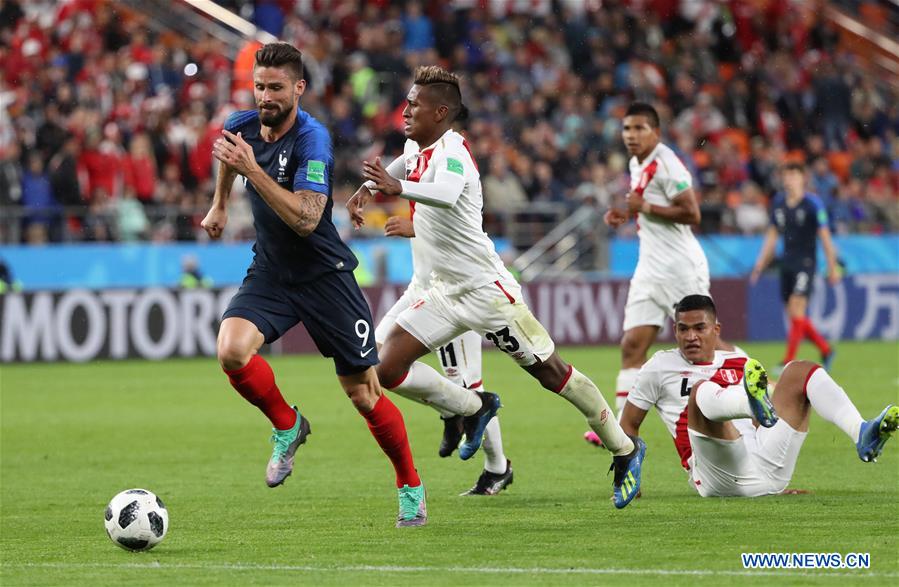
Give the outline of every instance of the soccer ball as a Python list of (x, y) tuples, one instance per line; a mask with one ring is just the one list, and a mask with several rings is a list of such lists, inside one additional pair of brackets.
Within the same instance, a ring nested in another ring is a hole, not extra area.
[(105, 525), (109, 538), (121, 548), (132, 551), (144, 551), (149, 550), (162, 541), (167, 532), (169, 524), (167, 510), (162, 501), (153, 493), (144, 489), (130, 489), (121, 492), (111, 499), (105, 511)]

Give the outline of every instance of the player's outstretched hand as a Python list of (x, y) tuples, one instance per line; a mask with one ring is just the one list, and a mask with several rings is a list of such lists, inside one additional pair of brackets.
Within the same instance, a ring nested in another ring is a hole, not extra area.
[(362, 210), (372, 196), (372, 192), (364, 185), (357, 190), (351, 198), (347, 201), (345, 205), (350, 215), (352, 224), (357, 230), (365, 224), (364, 217)]
[(627, 213), (621, 210), (613, 208), (610, 208), (605, 214), (603, 220), (609, 226), (613, 228), (617, 228), (627, 222), (628, 217)]
[(243, 140), (241, 133), (234, 134), (226, 130), (222, 131), (223, 136), (217, 139), (213, 146), (213, 154), (215, 158), (224, 163), (240, 174), (246, 176), (253, 170), (256, 165), (255, 157), (251, 146)]
[(206, 231), (210, 238), (215, 240), (220, 239), (227, 222), (227, 210), (213, 207), (208, 213), (201, 223), (201, 227)]
[(411, 238), (415, 237), (415, 233), (412, 220), (408, 218), (396, 216), (388, 218), (388, 219), (385, 225), (385, 235), (389, 237), (400, 237)]
[(402, 193), (402, 188), (400, 182), (391, 176), (383, 165), (379, 156), (373, 162), (363, 161), (363, 167), (362, 174), (365, 180), (369, 180), (375, 183), (374, 189), (388, 195), (398, 195)]

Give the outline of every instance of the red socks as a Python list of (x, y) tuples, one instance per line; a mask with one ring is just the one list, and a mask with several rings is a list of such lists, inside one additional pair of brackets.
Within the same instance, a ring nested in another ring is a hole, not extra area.
[(794, 359), (799, 345), (803, 338), (808, 337), (815, 344), (822, 355), (826, 355), (830, 353), (830, 347), (826, 340), (821, 336), (812, 323), (807, 317), (791, 319), (791, 325), (788, 337), (786, 353), (784, 360), (784, 365)]
[(292, 428), (296, 422), (296, 412), (285, 401), (275, 382), (273, 371), (269, 365), (260, 355), (256, 354), (251, 359), (244, 367), (231, 371), (225, 370), (233, 387), (250, 403), (258, 407), (269, 419), (276, 429), (283, 430)]
[(367, 421), (370, 431), (393, 464), (396, 472), (396, 482), (397, 488), (401, 488), (405, 485), (416, 487), (422, 484), (415, 468), (402, 415), (395, 405), (383, 393), (372, 410), (367, 413), (360, 412)]
[(799, 345), (803, 338), (805, 329), (804, 324), (805, 318), (792, 318), (787, 341), (787, 347), (783, 362), (784, 364), (788, 363), (794, 359)]
[(821, 354), (822, 355), (828, 355), (831, 351), (830, 347), (827, 341), (815, 328), (810, 319), (806, 318), (804, 319), (805, 325), (805, 334), (816, 346)]

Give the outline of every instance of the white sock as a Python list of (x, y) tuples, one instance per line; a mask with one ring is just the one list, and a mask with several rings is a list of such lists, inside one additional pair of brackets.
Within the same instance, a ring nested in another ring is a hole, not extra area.
[(507, 460), (503, 448), (499, 419), (495, 417), (491, 419), (486, 428), (482, 446), (485, 454), (485, 464), (484, 468), (491, 473), (501, 474), (506, 472)]
[(719, 422), (743, 418), (752, 418), (752, 413), (747, 394), (742, 385), (736, 385), (724, 387), (710, 381), (704, 381), (696, 391), (696, 403), (703, 415), (709, 420)]
[(632, 452), (634, 448), (634, 442), (625, 434), (603, 396), (593, 382), (572, 366), (571, 376), (566, 384), (558, 394), (576, 406), (584, 415), (590, 427), (600, 437), (604, 446), (616, 456), (626, 455)]
[(439, 410), (448, 413), (466, 416), (471, 415), (478, 411), (482, 405), (482, 401), (477, 395), (463, 387), (454, 383), (424, 363), (416, 361), (410, 368), (406, 377), (403, 382), (391, 391), (417, 402), (433, 406)]
[[(449, 369), (444, 365), (442, 361), (439, 361), (445, 377), (453, 383), (462, 387), (465, 387), (463, 379), (458, 369)], [(456, 415), (455, 413), (441, 408), (435, 405), (430, 406), (440, 414), (441, 418), (448, 419)]]
[(628, 393), (632, 388), (636, 381), (639, 372), (639, 368), (626, 368), (619, 371), (616, 381), (616, 411), (620, 417), (625, 405)]
[(457, 357), (459, 364), (459, 370), (464, 380), (464, 385), (471, 389), (480, 389), (482, 386), (482, 339), (481, 335), (473, 331), (469, 331), (454, 339), (453, 344), (456, 349)]
[(806, 394), (809, 402), (816, 413), (826, 420), (834, 424), (846, 433), (854, 443), (858, 441), (861, 426), (864, 421), (859, 412), (845, 392), (831, 377), (823, 368), (817, 368), (806, 383)]

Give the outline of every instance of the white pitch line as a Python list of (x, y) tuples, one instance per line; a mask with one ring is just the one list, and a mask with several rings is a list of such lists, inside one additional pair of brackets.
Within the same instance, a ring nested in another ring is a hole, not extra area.
[(698, 569), (638, 569), (618, 568), (608, 569), (586, 568), (459, 567), (370, 565), (327, 566), (299, 565), (270, 565), (245, 563), (199, 564), (183, 563), (165, 564), (157, 562), (139, 563), (49, 563), (1, 563), (0, 568), (49, 568), (66, 569), (89, 568), (194, 570), (259, 571), (330, 572), (351, 572), (415, 573), (422, 572), (449, 573), (563, 575), (644, 575), (667, 576), (738, 576), (742, 577), (785, 576), (800, 576), (832, 578), (890, 578), (899, 577), (899, 572), (886, 573), (872, 572), (861, 569), (824, 569), (813, 571), (794, 569), (762, 570), (737, 570), (733, 571)]

